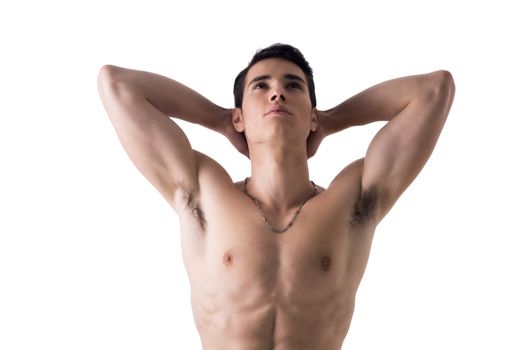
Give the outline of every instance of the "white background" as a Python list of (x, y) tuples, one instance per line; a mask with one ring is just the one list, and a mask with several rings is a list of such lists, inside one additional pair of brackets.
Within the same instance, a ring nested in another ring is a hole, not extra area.
[[(188, 281), (181, 257), (178, 221), (175, 213), (128, 159), (99, 99), (95, 81), (101, 65), (108, 64), (156, 72), (184, 83), (223, 107), (233, 107), (232, 80), (258, 49), (277, 42), (291, 43), (302, 51), (314, 69), (319, 109), (328, 109), (369, 86), (391, 78), (445, 69), (453, 73), (456, 85), (455, 101), (434, 153), (420, 175), (377, 229), (369, 264), (357, 296), (355, 316), (342, 349), (525, 349), (524, 223), (523, 140), (525, 58), (523, 53), (524, 13), (514, 2), (463, 2), (383, 1), (318, 3), (271, 1), (227, 3), (220, 1), (123, 2), (21, 1), (0, 5), (0, 169), (0, 349), (200, 349), (200, 341), (192, 317)], [(326, 139), (310, 163), (310, 176), (323, 187), (348, 163), (361, 157), (382, 123), (349, 129)], [(249, 163), (223, 136), (196, 125), (180, 122), (194, 148), (215, 158), (237, 182), (249, 174)]]

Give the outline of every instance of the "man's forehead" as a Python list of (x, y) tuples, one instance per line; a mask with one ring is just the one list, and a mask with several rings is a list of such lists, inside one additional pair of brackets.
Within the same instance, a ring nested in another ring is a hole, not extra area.
[(300, 67), (294, 63), (290, 61), (284, 59), (278, 58), (269, 58), (260, 61), (253, 65), (248, 71), (246, 77), (246, 81), (248, 82), (256, 76), (267, 75), (271, 77), (278, 77), (290, 74), (297, 75), (306, 81), (306, 76)]

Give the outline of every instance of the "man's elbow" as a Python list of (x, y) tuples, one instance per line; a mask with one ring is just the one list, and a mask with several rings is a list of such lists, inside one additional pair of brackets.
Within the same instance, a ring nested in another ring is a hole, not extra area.
[(452, 75), (449, 71), (445, 70), (439, 70), (430, 74), (430, 77), (426, 97), (435, 100), (446, 101), (447, 105), (451, 105), (454, 98), (455, 92), (455, 83)]
[(440, 89), (445, 91), (450, 94), (454, 95), (455, 91), (455, 83), (452, 75), (450, 71), (444, 70), (440, 70), (436, 72), (438, 76), (439, 85)]
[(115, 66), (109, 65), (103, 65), (99, 70), (97, 78), (97, 84), (100, 96), (101, 95), (102, 95), (108, 91), (112, 84), (111, 82), (112, 78), (114, 75), (114, 70)]
[(105, 65), (100, 68), (97, 79), (97, 84), (100, 96), (115, 93), (120, 88), (122, 87), (123, 81), (121, 78), (122, 77), (123, 69), (117, 66), (111, 65)]

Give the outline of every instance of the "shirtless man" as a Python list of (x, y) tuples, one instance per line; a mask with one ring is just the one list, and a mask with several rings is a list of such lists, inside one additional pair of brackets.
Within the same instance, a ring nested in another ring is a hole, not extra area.
[[(160, 75), (108, 65), (101, 68), (97, 82), (101, 99), (122, 144), (134, 164), (170, 204), (179, 217), (183, 258), (190, 282), (193, 314), (204, 349), (251, 350), (340, 349), (351, 323), (356, 292), (366, 267), (375, 228), (420, 171), (433, 151), (452, 104), (455, 89), (452, 75), (444, 70), (386, 81), (363, 91), (330, 110), (317, 110), (311, 69), (301, 53), (292, 46), (277, 44), (259, 51), (234, 82), (235, 109), (221, 108), (182, 84)], [(325, 189), (310, 181), (307, 159), (314, 155), (323, 138), (346, 128), (377, 121), (389, 121), (372, 140), (365, 156), (346, 166)], [(192, 149), (187, 137), (171, 116), (202, 125), (226, 136), (238, 150), (251, 160), (251, 174), (247, 179), (234, 183), (224, 168), (208, 156)]]

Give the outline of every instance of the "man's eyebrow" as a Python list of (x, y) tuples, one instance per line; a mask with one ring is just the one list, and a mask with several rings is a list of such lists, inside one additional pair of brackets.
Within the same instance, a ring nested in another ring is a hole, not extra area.
[[(290, 80), (299, 81), (306, 85), (306, 83), (300, 76), (293, 74), (286, 74), (285, 73), (284, 78)], [(252, 79), (248, 85), (248, 86), (255, 82), (259, 81), (264, 80), (270, 79), (272, 77), (269, 75), (259, 75), (261, 76), (257, 76), (253, 79)]]
[(301, 77), (294, 74), (285, 74), (285, 76), (284, 77), (289, 80), (292, 80), (299, 81), (306, 85), (306, 83)]
[(270, 78), (270, 75), (259, 75), (261, 76), (257, 76), (253, 79), (252, 79), (248, 85), (250, 85), (255, 82), (268, 79)]

